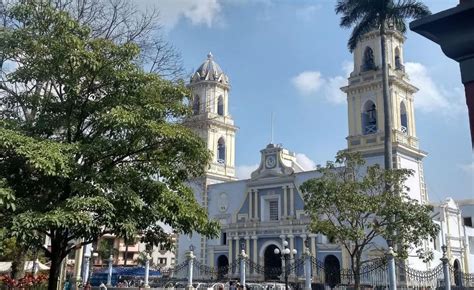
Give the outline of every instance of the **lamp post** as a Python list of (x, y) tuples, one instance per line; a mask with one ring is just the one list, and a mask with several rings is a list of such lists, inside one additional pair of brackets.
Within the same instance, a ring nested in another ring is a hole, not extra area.
[(393, 249), (393, 242), (391, 239), (387, 239), (388, 250), (386, 254), (387, 259), (388, 263), (388, 268), (389, 288), (391, 290), (396, 290), (397, 288), (396, 278), (395, 267), (395, 258), (394, 260), (395, 253)]
[(297, 254), (297, 250), (295, 249), (291, 249), (291, 251), (288, 247), (288, 243), (285, 239), (282, 244), (283, 244), (283, 249), (281, 252), (279, 248), (275, 248), (274, 252), (276, 255), (280, 255), (282, 260), (283, 260), (284, 266), (284, 272), (285, 286), (285, 290), (288, 290), (288, 272), (289, 272), (287, 268), (288, 262), (289, 259), (290, 261), (290, 256), (291, 254), (295, 255)]
[(192, 290), (194, 289), (193, 284), (193, 261), (195, 257), (193, 251), (194, 253), (194, 246), (191, 244), (189, 247), (189, 251), (187, 255), (188, 261), (188, 283), (186, 287), (184, 288), (187, 290)]
[(449, 260), (447, 256), (447, 246), (443, 244), (441, 248), (442, 250), (443, 255), (441, 259), (443, 265), (444, 285), (445, 286), (444, 289), (447, 290), (451, 290), (451, 285), (449, 269)]

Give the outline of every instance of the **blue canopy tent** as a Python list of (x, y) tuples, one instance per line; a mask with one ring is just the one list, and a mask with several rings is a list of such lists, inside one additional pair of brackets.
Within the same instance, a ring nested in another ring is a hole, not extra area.
[[(144, 279), (145, 273), (145, 267), (112, 267), (112, 285), (118, 285), (119, 279), (142, 278)], [(106, 284), (109, 272), (107, 267), (102, 269), (94, 271), (91, 276), (90, 282), (92, 286), (98, 286), (102, 283)], [(149, 269), (149, 277), (157, 277), (161, 276), (161, 272), (158, 270)]]

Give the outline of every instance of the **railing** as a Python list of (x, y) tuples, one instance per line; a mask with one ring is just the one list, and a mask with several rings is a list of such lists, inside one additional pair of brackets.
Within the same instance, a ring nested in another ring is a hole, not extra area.
[(365, 134), (372, 134), (377, 133), (377, 125), (373, 124), (371, 125), (366, 125), (365, 128)]
[(401, 126), (401, 131), (402, 133), (407, 134), (408, 132), (407, 127), (403, 126)]

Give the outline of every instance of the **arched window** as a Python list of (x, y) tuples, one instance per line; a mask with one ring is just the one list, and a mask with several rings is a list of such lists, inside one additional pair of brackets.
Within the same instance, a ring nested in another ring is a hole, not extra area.
[(218, 153), (217, 158), (217, 162), (220, 164), (225, 164), (225, 157), (226, 153), (225, 142), (223, 138), (219, 138), (217, 146)]
[(367, 135), (368, 134), (373, 134), (377, 132), (377, 114), (376, 105), (371, 101), (367, 101), (364, 106), (363, 109), (364, 107), (362, 114), (362, 128), (363, 134)]
[(224, 103), (223, 98), (224, 97), (220, 96), (218, 98), (218, 104), (217, 111), (218, 115), (219, 115), (223, 116), (224, 114)]
[(394, 59), (395, 63), (395, 69), (399, 70), (403, 70), (403, 66), (401, 62), (400, 53), (400, 51), (398, 47), (396, 47), (395, 50), (395, 55)]
[(195, 95), (193, 102), (193, 112), (195, 115), (199, 114), (200, 110), (200, 99), (198, 95)]
[(400, 107), (400, 113), (401, 129), (402, 133), (408, 134), (408, 121), (407, 116), (406, 107), (404, 103), (405, 102), (401, 102)]
[(365, 51), (364, 52), (363, 60), (362, 71), (375, 70), (375, 66), (373, 50), (369, 47), (366, 47)]

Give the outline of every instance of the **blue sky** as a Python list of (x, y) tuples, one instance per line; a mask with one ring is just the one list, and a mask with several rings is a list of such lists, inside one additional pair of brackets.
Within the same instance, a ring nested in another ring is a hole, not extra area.
[[(166, 38), (181, 52), (186, 69), (191, 72), (204, 61), (208, 52), (212, 51), (215, 59), (229, 76), (231, 82), (230, 111), (239, 129), (236, 139), (236, 163), (240, 175), (246, 175), (259, 161), (260, 151), (270, 140), (270, 114), (274, 112), (275, 125), (274, 141), (299, 154), (299, 160), (309, 167), (332, 160), (337, 151), (346, 147), (345, 137), (348, 133), (346, 104), (344, 95), (337, 89), (346, 83), (347, 71), (353, 61), (346, 44), (350, 31), (339, 27), (339, 16), (334, 13), (335, 1), (245, 0), (134, 0), (143, 7), (154, 6), (160, 10)], [(420, 141), (420, 148), (429, 153), (424, 162), (425, 176), (430, 199), (434, 201), (444, 200), (448, 195), (457, 199), (474, 197), (474, 168), (463, 88), (457, 63), (447, 58), (437, 45), (410, 31), (405, 44), (405, 62), (412, 81), (420, 90), (415, 97), (417, 135)], [(433, 13), (455, 6), (458, 0), (425, 1)]]

